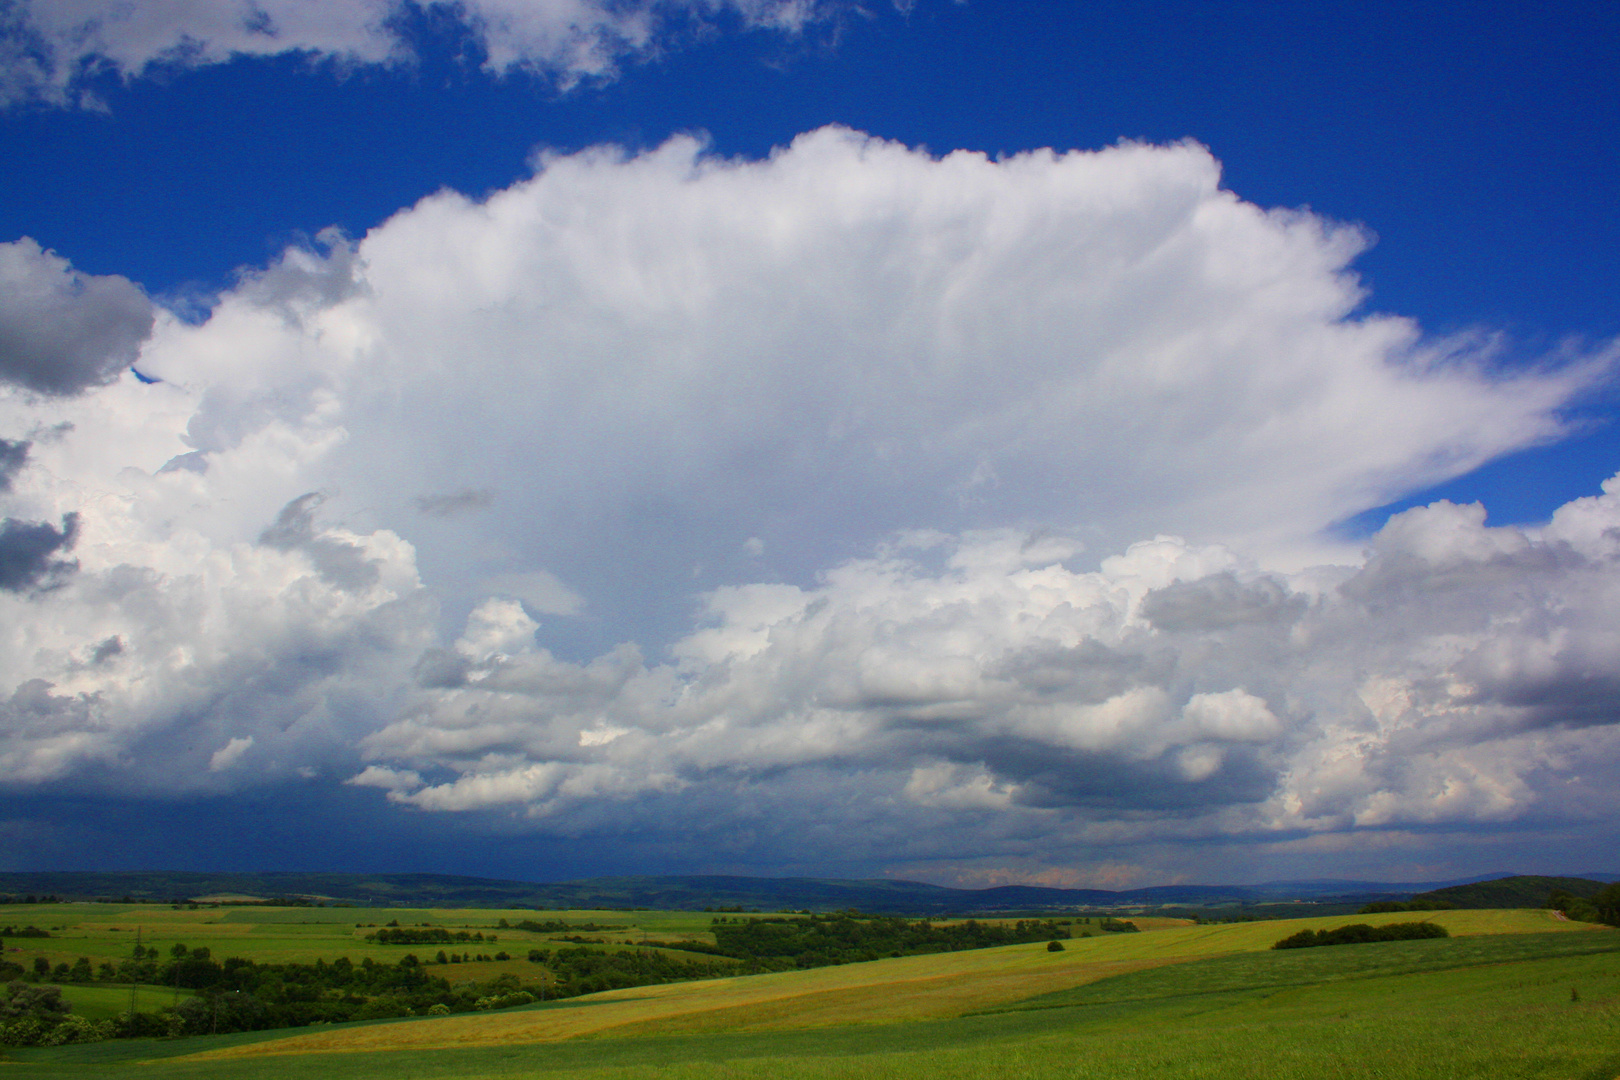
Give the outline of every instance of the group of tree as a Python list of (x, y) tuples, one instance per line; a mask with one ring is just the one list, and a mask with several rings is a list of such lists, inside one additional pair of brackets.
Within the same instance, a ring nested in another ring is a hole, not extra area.
[(487, 936), (480, 931), (471, 932), (464, 930), (452, 931), (444, 927), (426, 926), (418, 928), (400, 927), (396, 923), (365, 936), (366, 941), (381, 944), (403, 944), (410, 945), (496, 942), (497, 936), (493, 934)]
[(1457, 908), (1456, 904), (1444, 900), (1415, 898), (1407, 901), (1377, 901), (1369, 903), (1359, 909), (1358, 914), (1367, 914), (1453, 910)]
[(742, 961), (747, 971), (776, 971), (875, 960), (880, 958), (948, 952), (1051, 940), (1071, 937), (1072, 921), (1023, 919), (1010, 923), (991, 923), (972, 920), (945, 923), (888, 916), (862, 916), (856, 913), (844, 912), (804, 917), (766, 917), (730, 920), (719, 916), (710, 923), (716, 943), (681, 941), (673, 946), (688, 951), (709, 953)]
[[(579, 931), (588, 932), (600, 932), (622, 930), (626, 928), (624, 924), (598, 924), (594, 922), (573, 923), (554, 919), (545, 921), (523, 920), (510, 927), (532, 933), (553, 934)], [(498, 925), (503, 928), (509, 927), (503, 918)]]
[[(9, 983), (0, 1002), (0, 1045), (45, 1045), (123, 1037), (161, 1037), (245, 1031), (421, 1015), (444, 1015), (525, 1004), (538, 1000), (545, 982), (527, 988), (515, 975), (503, 974), (490, 981), (452, 985), (410, 954), (393, 965), (366, 958), (356, 964), (346, 957), (331, 962), (263, 964), (235, 957), (216, 962), (206, 948), (189, 949), (177, 944), (167, 962), (149, 958), (120, 967), (139, 982), (173, 988), (172, 1001), (154, 1012), (131, 1012), (99, 1024), (71, 1014), (59, 987), (18, 979)], [(90, 961), (81, 959), (76, 969), (88, 970)]]
[(1375, 927), (1367, 924), (1353, 924), (1329, 930), (1302, 930), (1275, 943), (1272, 949), (1285, 949), (1450, 937), (1445, 927), (1429, 922), (1405, 922)]
[(566, 998), (610, 990), (723, 976), (738, 973), (737, 965), (684, 959), (658, 949), (631, 949), (605, 950), (575, 946), (553, 950), (533, 949), (528, 953), (529, 961), (545, 968), (546, 974), (542, 976), (541, 993), (547, 998)]
[(1563, 913), (1570, 920), (1603, 924), (1620, 927), (1620, 883), (1611, 883), (1590, 898), (1579, 897), (1561, 889), (1552, 890), (1546, 906)]

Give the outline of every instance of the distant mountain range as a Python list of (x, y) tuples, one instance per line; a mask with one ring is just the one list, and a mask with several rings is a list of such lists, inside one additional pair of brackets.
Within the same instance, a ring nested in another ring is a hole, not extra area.
[[(1243, 886), (1173, 885), (1129, 890), (1067, 889), (1027, 886), (957, 889), (909, 881), (725, 876), (608, 877), (553, 883), (541, 883), (433, 874), (125, 872), (0, 872), (0, 894), (17, 898), (53, 895), (65, 900), (120, 899), (167, 902), (221, 897), (292, 898), (377, 906), (434, 906), (524, 908), (640, 908), (690, 910), (727, 907), (768, 911), (858, 909), (864, 912), (929, 915), (1175, 906), (1200, 908), (1270, 906), (1295, 902), (1352, 906), (1374, 900), (1403, 899), (1440, 890), (1461, 906), (1540, 906), (1553, 884), (1578, 895), (1590, 895), (1620, 875), (1594, 874), (1578, 878), (1516, 878), (1511, 875), (1492, 875), (1442, 882), (1302, 881)], [(1484, 900), (1512, 895), (1525, 903), (1462, 903), (1451, 892)], [(1526, 882), (1523, 888), (1483, 888), (1478, 884), (1495, 878)]]

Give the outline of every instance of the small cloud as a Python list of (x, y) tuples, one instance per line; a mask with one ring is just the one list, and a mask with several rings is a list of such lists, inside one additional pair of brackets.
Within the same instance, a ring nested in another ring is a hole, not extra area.
[(586, 607), (586, 599), (544, 569), (524, 572), (495, 575), (482, 579), (478, 589), (486, 594), (511, 597), (521, 600), (525, 606), (543, 614), (569, 616), (576, 616)]
[(522, 605), (510, 600), (487, 599), (469, 614), (464, 633), (456, 643), (457, 652), (482, 663), (501, 656), (533, 651), (534, 633), (540, 626), (524, 611)]
[(486, 508), (493, 502), (495, 492), (491, 489), (464, 489), (457, 492), (417, 496), (413, 501), (419, 512), (432, 517), (449, 517)]
[(208, 469), (207, 454), (201, 451), (195, 451), (178, 455), (170, 459), (158, 469), (159, 474), (181, 471), (187, 471), (199, 474), (205, 474)]
[(616, 740), (629, 732), (627, 728), (613, 726), (599, 722), (594, 728), (583, 730), (579, 733), (579, 745), (583, 747), (590, 747), (606, 745)]
[(254, 744), (255, 740), (253, 736), (233, 737), (226, 745), (215, 752), (210, 759), (209, 768), (210, 772), (222, 772), (236, 765), (245, 754)]
[(413, 770), (399, 770), (372, 764), (360, 773), (348, 779), (345, 783), (353, 786), (379, 788), (392, 793), (421, 787), (423, 782), (421, 775)]
[(10, 441), (0, 438), (0, 493), (10, 491), (13, 479), (26, 463), (31, 443), (27, 441)]
[(743, 549), (746, 554), (752, 557), (759, 557), (763, 555), (765, 548), (764, 542), (761, 538), (754, 536), (746, 540), (743, 545)]

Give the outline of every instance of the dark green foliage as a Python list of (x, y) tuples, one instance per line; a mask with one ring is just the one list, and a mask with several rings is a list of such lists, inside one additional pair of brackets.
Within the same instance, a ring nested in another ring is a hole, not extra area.
[(1600, 922), (1598, 908), (1589, 900), (1560, 889), (1555, 889), (1549, 895), (1545, 903), (1545, 907), (1562, 912), (1570, 920), (1585, 922)]
[(70, 1010), (68, 1003), (63, 999), (61, 989), (56, 986), (43, 986), (18, 982), (12, 982), (5, 987), (4, 996), (0, 998), (0, 1020), (8, 1021), (26, 1017), (56, 1020), (68, 1014)]
[(1611, 884), (1589, 897), (1574, 894), (1562, 889), (1556, 889), (1551, 892), (1546, 903), (1547, 907), (1560, 911), (1570, 920), (1620, 926), (1620, 883)]
[(1603, 882), (1571, 877), (1515, 876), (1490, 881), (1435, 890), (1415, 895), (1412, 900), (1442, 900), (1464, 909), (1536, 908), (1544, 906), (1549, 893), (1556, 890), (1584, 899), (1590, 899), (1606, 888)]
[(1456, 909), (1457, 905), (1448, 901), (1432, 899), (1414, 899), (1407, 901), (1380, 901), (1369, 903), (1359, 909), (1358, 914), (1368, 914), (1446, 910)]
[(662, 951), (623, 949), (610, 952), (579, 947), (566, 947), (554, 951), (539, 949), (531, 950), (527, 959), (545, 967), (554, 978), (544, 984), (546, 998), (563, 998), (629, 987), (684, 981), (735, 973), (735, 967), (674, 958)]
[[(376, 933), (366, 935), (365, 940), (381, 944), (411, 944), (482, 942), (487, 941), (483, 932), (451, 931), (443, 927), (424, 927), (420, 928), (380, 929)], [(488, 940), (493, 941), (492, 935)]]
[(1427, 922), (1394, 923), (1379, 927), (1363, 924), (1353, 924), (1329, 930), (1302, 930), (1275, 943), (1271, 949), (1293, 949), (1323, 946), (1449, 937), (1449, 932), (1442, 926)]
[(46, 930), (30, 925), (23, 927), (8, 925), (0, 929), (0, 938), (50, 938), (51, 934)]
[[(127, 961), (117, 970), (118, 980), (184, 988), (196, 992), (156, 1014), (130, 1013), (96, 1025), (71, 1016), (59, 987), (13, 982), (0, 1002), (0, 1041), (15, 1045), (47, 1045), (110, 1038), (144, 1038), (263, 1030), (327, 1023), (421, 1015), (438, 1005), (440, 1013), (511, 1007), (534, 999), (512, 975), (502, 976), (485, 985), (466, 984), (452, 988), (446, 980), (427, 975), (415, 958), (408, 955), (397, 964), (380, 964), (368, 958), (357, 964), (344, 957), (333, 962), (261, 964), (235, 957), (216, 963), (206, 948), (174, 949), (173, 960), (159, 965), (155, 949), (140, 961)], [(667, 978), (644, 978), (615, 985), (635, 985)]]
[(1061, 941), (1054, 939), (1047, 944), (1047, 951), (1052, 952), (1058, 952), (1065, 951), (1065, 947)]
[(1600, 921), (1608, 925), (1620, 927), (1620, 883), (1611, 883), (1592, 898), (1592, 903), (1597, 910)]
[(1019, 920), (1010, 925), (982, 923), (975, 920), (937, 925), (931, 921), (840, 913), (793, 918), (773, 917), (731, 920), (718, 916), (711, 925), (717, 943), (682, 942), (675, 946), (687, 951), (706, 952), (746, 961), (748, 971), (774, 971), (876, 960), (885, 957), (939, 953), (1069, 938), (1068, 928), (1051, 920)]
[[(12, 1045), (58, 1045), (64, 1042), (79, 1041), (82, 1032), (94, 1037), (97, 1033), (92, 1026), (70, 1016), (70, 1006), (63, 998), (59, 987), (13, 982), (8, 985), (0, 999), (0, 1043)], [(55, 1037), (60, 1029), (62, 1037)]]
[(1133, 922), (1104, 917), (1099, 923), (1100, 929), (1106, 932), (1139, 932), (1139, 928)]

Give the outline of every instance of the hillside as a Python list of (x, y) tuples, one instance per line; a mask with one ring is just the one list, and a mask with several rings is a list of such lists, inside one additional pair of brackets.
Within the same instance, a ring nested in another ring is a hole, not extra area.
[(1418, 894), (1413, 899), (1445, 901), (1465, 909), (1537, 908), (1546, 906), (1550, 892), (1556, 889), (1584, 898), (1590, 898), (1606, 887), (1604, 882), (1585, 878), (1522, 875), (1438, 889)]
[[(700, 910), (715, 908), (828, 911), (854, 908), (867, 913), (920, 915), (1029, 913), (1138, 907), (1216, 908), (1234, 906), (1250, 909), (1292, 903), (1359, 905), (1370, 900), (1406, 899), (1421, 890), (1464, 907), (1540, 907), (1553, 886), (1590, 897), (1603, 883), (1579, 878), (1517, 877), (1504, 880), (1527, 883), (1520, 892), (1496, 882), (1434, 889), (1436, 883), (1326, 882), (1278, 882), (1255, 886), (1174, 885), (1127, 890), (1069, 889), (1024, 886), (960, 889), (910, 881), (724, 876), (624, 876), (546, 883), (436, 874), (130, 872), (0, 872), (0, 897), (55, 896), (65, 900), (124, 899), (163, 903), (205, 897), (292, 898), (380, 907), (435, 907)], [(1268, 917), (1299, 913), (1265, 907)]]
[[(1254, 888), (1198, 885), (1164, 886), (1122, 891), (1011, 886), (972, 890), (890, 879), (858, 880), (721, 876), (614, 877), (543, 883), (432, 874), (113, 872), (0, 873), (0, 896), (54, 896), (70, 900), (127, 898), (159, 902), (209, 897), (299, 898), (375, 906), (701, 910), (707, 908), (828, 911), (855, 908), (865, 912), (925, 915), (1047, 911), (1134, 906), (1251, 904), (1267, 900), (1320, 899), (1336, 891), (1319, 883), (1302, 883), (1295, 893), (1284, 884)], [(1412, 886), (1359, 883), (1338, 891), (1352, 899), (1410, 895)]]

